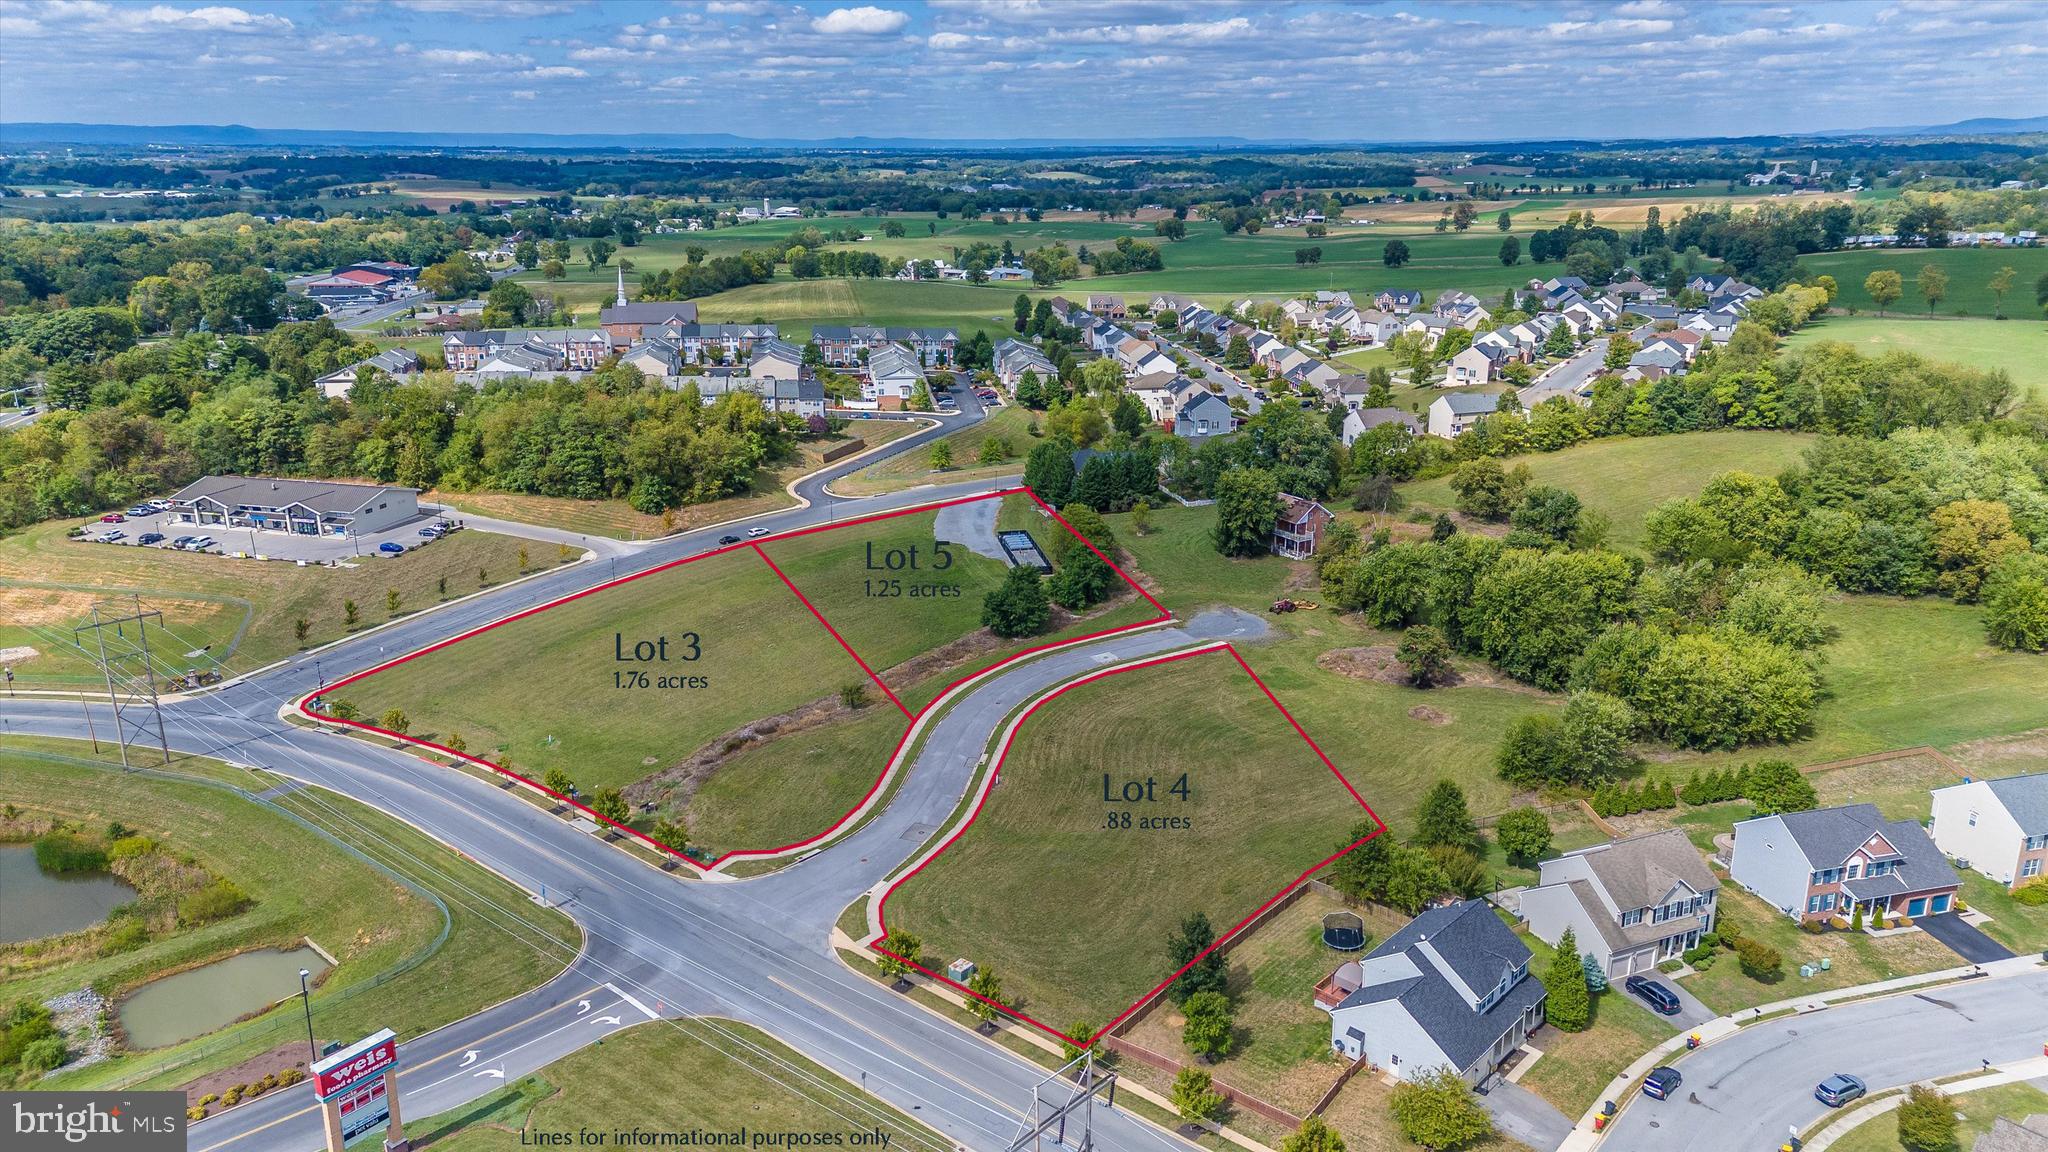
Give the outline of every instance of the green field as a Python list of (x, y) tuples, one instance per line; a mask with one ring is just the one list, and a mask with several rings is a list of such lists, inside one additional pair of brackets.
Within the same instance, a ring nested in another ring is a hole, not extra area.
[[(1038, 420), (1035, 414), (1017, 405), (1005, 405), (983, 419), (943, 438), (952, 451), (953, 466), (940, 474), (931, 471), (929, 449), (923, 447), (884, 459), (833, 483), (833, 491), (851, 495), (865, 495), (898, 490), (923, 484), (950, 483), (1020, 473), (1026, 456), (1039, 439), (1030, 431)], [(1002, 464), (984, 466), (978, 463), (984, 442), (999, 437), (1008, 444), (1008, 454)]]
[(1911, 352), (1935, 361), (1951, 362), (1981, 369), (2002, 369), (2009, 373), (2021, 394), (2048, 399), (2048, 327), (2036, 321), (1945, 318), (1927, 320), (1905, 316), (1845, 315), (1833, 314), (1811, 324), (1788, 339), (1786, 344), (1795, 347), (1827, 341), (1847, 342), (1868, 357), (1894, 351)]
[(2004, 300), (2006, 315), (2040, 319), (2040, 311), (2033, 303), (2033, 285), (2048, 269), (2048, 247), (2009, 249), (1978, 248), (1844, 251), (1807, 254), (1799, 262), (1808, 273), (1834, 275), (1840, 288), (1834, 307), (1874, 311), (1876, 307), (1862, 288), (1870, 272), (1885, 268), (1899, 272), (1904, 282), (1904, 295), (1886, 310), (1892, 314), (1925, 316), (1928, 310), (1916, 287), (1915, 279), (1922, 266), (1935, 263), (1951, 276), (1947, 296), (1938, 307), (1938, 315), (1963, 314), (1992, 317), (1997, 302), (1987, 285), (2001, 267), (2012, 267), (2017, 273), (2012, 290)]
[[(1643, 517), (1665, 500), (1696, 495), (1715, 475), (1732, 469), (1773, 476), (1795, 462), (1813, 437), (1807, 434), (1769, 431), (1719, 431), (1659, 437), (1599, 439), (1553, 453), (1532, 453), (1503, 462), (1508, 467), (1527, 465), (1534, 483), (1573, 489), (1587, 509), (1609, 518), (1613, 543), (1632, 548), (1641, 545)], [(1453, 509), (1455, 502), (1450, 475), (1404, 485), (1399, 490), (1415, 507), (1432, 511)]]
[[(1674, 1034), (1675, 1029), (1617, 986), (1593, 997), (1591, 1022), (1586, 1030), (1571, 1034), (1549, 1026), (1539, 1030), (1534, 1044), (1544, 1053), (1519, 1083), (1540, 1095), (1574, 1121), (1596, 1102), (1611, 1095), (1616, 1078), (1631, 1061)], [(1517, 933), (1519, 939), (1531, 950), (1530, 979), (1540, 979), (1555, 950), (1529, 933)], [(1724, 962), (1733, 967), (1732, 958)]]
[(951, 1143), (752, 1026), (707, 1018), (678, 1022), (648, 1022), (611, 1038), (601, 1047), (586, 1048), (457, 1109), (406, 1123), (412, 1145), (442, 1152), (498, 1152), (564, 1140), (573, 1144), (586, 1129), (608, 1137), (622, 1130), (639, 1130), (645, 1134), (740, 1133), (766, 1138), (790, 1131), (835, 1136), (843, 1147), (855, 1136), (884, 1134), (890, 1147), (908, 1152), (947, 1152)]
[[(1955, 1148), (1971, 1149), (1979, 1137), (1990, 1130), (1997, 1118), (2003, 1117), (2016, 1123), (2029, 1116), (2048, 1112), (2048, 1092), (2038, 1080), (1963, 1092), (1951, 1092), (1951, 1101), (1958, 1116)], [(1887, 1112), (1864, 1121), (1831, 1146), (1832, 1152), (1908, 1152), (1899, 1139), (1896, 1113)]]
[[(324, 1039), (351, 1039), (389, 1023), (408, 1039), (544, 982), (566, 966), (578, 948), (577, 932), (564, 915), (536, 908), (524, 893), (404, 825), (365, 807), (312, 789), (287, 794), (268, 807), (243, 798), (220, 783), (260, 792), (277, 778), (202, 759), (179, 760), (172, 767), (183, 779), (122, 772), (112, 756), (94, 757), (87, 745), (64, 741), (11, 739), (0, 745), (0, 800), (98, 828), (115, 819), (243, 887), (254, 906), (231, 918), (168, 933), (126, 952), (0, 950), (0, 1003), (45, 998), (89, 984), (117, 993), (159, 975), (251, 948), (294, 945), (308, 936), (340, 960), (312, 997), (315, 1030)], [(171, 1087), (252, 1057), (304, 1033), (298, 1004), (287, 1005), (181, 1045), (109, 1060), (58, 1078), (51, 1087)], [(349, 851), (353, 847), (405, 878), (404, 884)]]
[[(962, 837), (887, 898), (885, 922), (923, 937), (926, 957), (939, 964), (962, 955), (1000, 973), (1018, 1009), (1054, 1027), (1069, 1029), (1085, 1019), (1100, 1027), (1171, 973), (1167, 935), (1183, 917), (1201, 910), (1224, 932), (1337, 848), (1365, 814), (1227, 653), (1212, 652), (1090, 681), (1048, 701), (1021, 728), (985, 805)], [(1117, 796), (1127, 782), (1153, 781), (1152, 800), (1126, 804), (1103, 801), (1104, 776)], [(1145, 829), (1147, 818), (1189, 820), (1190, 826)], [(1187, 798), (1169, 794), (1185, 773)]]
[(76, 520), (49, 521), (0, 541), (0, 648), (33, 647), (39, 655), (11, 663), (21, 688), (99, 688), (103, 682), (94, 664), (70, 643), (71, 634), (97, 599), (140, 593), (145, 607), (162, 611), (164, 619), (169, 648), (153, 651), (164, 673), (219, 666), (232, 673), (250, 670), (299, 650), (293, 623), (301, 617), (309, 623), (308, 646), (326, 643), (346, 636), (345, 600), (358, 604), (359, 629), (388, 620), (387, 592), (400, 592), (400, 614), (428, 608), (442, 598), (438, 583), (445, 578), (448, 598), (478, 590), (480, 568), (494, 585), (517, 576), (522, 549), (533, 567), (551, 567), (561, 560), (557, 546), (477, 531), (464, 531), (394, 558), (363, 556), (352, 567), (328, 568), (66, 540), (65, 532)]

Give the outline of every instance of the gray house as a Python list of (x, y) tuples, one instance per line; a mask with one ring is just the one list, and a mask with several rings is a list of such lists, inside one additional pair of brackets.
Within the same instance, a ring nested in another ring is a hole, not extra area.
[(1553, 944), (1570, 928), (1581, 951), (1593, 955), (1613, 979), (1647, 971), (1697, 945), (1702, 935), (1713, 930), (1718, 882), (1682, 830), (1670, 829), (1571, 852), (1541, 863), (1539, 883), (1522, 894), (1520, 909), (1534, 935)]
[(1192, 390), (1182, 402), (1174, 417), (1174, 435), (1188, 439), (1198, 439), (1231, 433), (1235, 427), (1235, 412), (1223, 397), (1205, 390)]
[(1851, 917), (1855, 909), (1916, 917), (1950, 912), (1961, 880), (1919, 824), (1910, 820), (1886, 821), (1872, 803), (1761, 817), (1735, 823), (1730, 877), (1794, 920), (1817, 920), (1836, 915)]
[(284, 532), (292, 534), (350, 536), (382, 531), (418, 518), (417, 489), (345, 483), (333, 481), (231, 476), (207, 476), (186, 486), (170, 498), (175, 521), (184, 524)]
[(1484, 901), (1466, 901), (1425, 911), (1359, 961), (1346, 962), (1316, 990), (1316, 1003), (1331, 1014), (1331, 1045), (1341, 1055), (1352, 1060), (1362, 1057), (1404, 1079), (1442, 1065), (1456, 1070), (1469, 1084), (1481, 1081), (1543, 1023), (1546, 991), (1541, 981), (1529, 978), (1530, 952)]

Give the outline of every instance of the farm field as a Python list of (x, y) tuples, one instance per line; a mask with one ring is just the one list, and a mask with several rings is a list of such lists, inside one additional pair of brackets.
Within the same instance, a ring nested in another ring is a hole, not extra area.
[[(1795, 463), (1813, 436), (1801, 433), (1737, 430), (1642, 438), (1617, 437), (1590, 441), (1558, 452), (1525, 454), (1503, 462), (1504, 467), (1527, 465), (1534, 483), (1573, 489), (1588, 508), (1609, 518), (1613, 543), (1631, 549), (1641, 545), (1643, 518), (1659, 504), (1670, 499), (1695, 495), (1718, 473), (1739, 470), (1770, 476)], [(1418, 509), (1450, 511), (1456, 503), (1449, 476), (1402, 485), (1400, 492)]]
[(1865, 292), (1862, 283), (1873, 270), (1888, 269), (1899, 272), (1904, 282), (1904, 295), (1886, 310), (1898, 316), (1926, 316), (1928, 309), (1915, 288), (1915, 278), (1923, 265), (1936, 264), (1950, 275), (1948, 294), (1938, 308), (1938, 315), (1965, 314), (1989, 318), (1997, 305), (1988, 283), (2001, 267), (2011, 266), (2017, 273), (2014, 285), (2004, 302), (2007, 315), (2040, 319), (2039, 309), (2032, 304), (2032, 286), (2041, 275), (2048, 272), (2048, 248), (1963, 248), (1841, 251), (1806, 254), (1799, 261), (1810, 274), (1833, 274), (1841, 288), (1833, 306), (1873, 312), (1876, 307)]
[(445, 596), (457, 597), (478, 590), (481, 571), (492, 585), (518, 576), (522, 549), (531, 568), (550, 567), (562, 560), (555, 545), (477, 531), (460, 532), (395, 558), (363, 557), (353, 567), (327, 568), (66, 540), (65, 533), (77, 520), (47, 521), (0, 540), (0, 649), (30, 648), (38, 655), (8, 661), (21, 688), (100, 688), (103, 682), (96, 666), (68, 642), (95, 599), (140, 594), (144, 608), (162, 611), (172, 650), (156, 654), (163, 673), (215, 667), (242, 673), (293, 653), (301, 647), (293, 627), (299, 617), (308, 622), (307, 646), (327, 643), (348, 634), (344, 604), (352, 599), (358, 606), (360, 629), (387, 620), (387, 593), (399, 592), (402, 613), (423, 609)]
[[(1106, 1025), (1173, 972), (1167, 936), (1185, 916), (1205, 912), (1220, 936), (1352, 840), (1351, 830), (1368, 817), (1361, 805), (1227, 651), (1210, 651), (1104, 674), (1049, 699), (1023, 724), (976, 819), (945, 850), (883, 898), (884, 923), (922, 937), (926, 955), (938, 963), (962, 955), (999, 973), (1017, 1011), (1070, 1036)], [(1128, 785), (1153, 799), (1103, 801), (1104, 786), (1120, 798)], [(1160, 723), (1159, 701), (1177, 700), (1170, 723)], [(1180, 817), (1187, 825), (1146, 828), (1148, 818), (1164, 824)]]
[[(952, 1143), (884, 1104), (862, 1096), (856, 1088), (763, 1032), (744, 1024), (708, 1018), (679, 1023), (647, 1022), (611, 1038), (604, 1046), (583, 1049), (453, 1111), (406, 1122), (413, 1144), (443, 1152), (497, 1152), (530, 1147), (559, 1136), (573, 1141), (583, 1129), (772, 1134), (783, 1131), (830, 1134), (844, 1139), (881, 1132), (890, 1147), (909, 1152), (946, 1152)], [(673, 1083), (677, 1068), (689, 1070), (686, 1091)]]
[[(537, 908), (517, 889), (393, 819), (344, 799), (310, 791), (278, 797), (275, 804), (338, 836), (407, 879), (405, 885), (279, 811), (250, 802), (221, 784), (261, 791), (277, 778), (209, 760), (182, 758), (169, 769), (192, 778), (170, 779), (123, 773), (112, 753), (95, 757), (86, 743), (13, 737), (0, 743), (0, 798), (25, 810), (77, 821), (93, 831), (117, 820), (235, 882), (253, 899), (252, 907), (233, 917), (159, 936), (134, 950), (99, 956), (90, 945), (33, 956), (25, 950), (0, 949), (0, 1002), (46, 998), (87, 984), (122, 992), (152, 977), (254, 947), (290, 946), (309, 936), (340, 960), (312, 997), (314, 1027), (322, 1039), (346, 1039), (401, 1019), (404, 1040), (549, 980), (575, 956), (579, 937), (566, 916)], [(51, 1088), (172, 1087), (254, 1056), (304, 1033), (298, 1004), (288, 1005), (177, 1046), (114, 1059), (57, 1077)], [(437, 947), (443, 914), (413, 886), (448, 894), (449, 934)], [(308, 873), (323, 877), (317, 890), (302, 883)], [(489, 901), (496, 910), (479, 916), (478, 900)]]
[[(1953, 362), (1981, 369), (2002, 369), (2010, 374), (2020, 395), (2048, 399), (2048, 325), (2027, 318), (2002, 321), (1978, 318), (1943, 318), (1931, 320), (1900, 315), (1887, 316), (1830, 314), (1790, 337), (1786, 343), (1793, 348), (1832, 340), (1845, 343), (1870, 356), (1896, 351), (1911, 352), (1936, 361)], [(2026, 314), (2019, 306), (2008, 296), (2009, 310)]]

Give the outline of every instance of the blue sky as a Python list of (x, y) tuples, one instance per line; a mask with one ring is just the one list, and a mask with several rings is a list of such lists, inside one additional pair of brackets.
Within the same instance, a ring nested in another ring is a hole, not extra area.
[(1684, 3), (1668, 0), (1597, 3), (1230, 3), (1219, 0), (1046, 0), (587, 2), (576, 0), (302, 0), (293, 4), (0, 0), (0, 120), (238, 124), (282, 128), (586, 132), (723, 131), (752, 136), (1105, 137), (1236, 135), (1260, 139), (1377, 140), (1736, 135), (2048, 113), (2048, 5), (2038, 0), (1839, 0), (1833, 3)]

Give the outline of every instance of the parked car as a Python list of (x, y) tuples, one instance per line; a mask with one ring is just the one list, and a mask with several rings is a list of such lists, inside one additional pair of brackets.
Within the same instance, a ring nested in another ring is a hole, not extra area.
[(101, 534), (96, 538), (98, 542), (105, 543), (114, 543), (125, 538), (126, 534), (120, 530), (111, 530)]
[(141, 517), (154, 514), (155, 509), (147, 505), (138, 505), (127, 510), (126, 515), (133, 517)]
[(174, 507), (173, 503), (169, 500), (160, 498), (146, 502), (146, 506), (155, 512), (166, 512), (171, 511)]
[(1658, 1013), (1669, 1016), (1678, 1014), (1682, 1008), (1679, 998), (1662, 984), (1643, 975), (1631, 975), (1625, 981), (1625, 990), (1646, 1002)]
[(742, 539), (739, 535), (727, 534), (720, 537), (718, 543), (721, 545), (731, 545), (741, 543)]
[(165, 539), (164, 534), (157, 532), (147, 532), (137, 538), (137, 542), (142, 545), (153, 545), (158, 543)]
[(182, 535), (172, 540), (170, 547), (174, 549), (183, 549), (193, 541), (195, 537), (188, 535)]
[(432, 539), (438, 538), (442, 534), (442, 530), (436, 526), (429, 526), (418, 529), (418, 535), (425, 538)]
[(1668, 1066), (1660, 1066), (1655, 1068), (1646, 1076), (1642, 1086), (1643, 1094), (1654, 1099), (1666, 1100), (1678, 1089), (1682, 1082), (1682, 1076), (1677, 1070)]
[(1860, 1078), (1849, 1074), (1838, 1073), (1830, 1076), (1818, 1084), (1814, 1091), (1815, 1098), (1829, 1107), (1841, 1107), (1867, 1094), (1867, 1086)]
[(404, 545), (394, 541), (386, 541), (379, 544), (378, 549), (381, 553), (394, 554), (403, 553), (406, 549)]
[(215, 546), (217, 542), (209, 536), (201, 536), (192, 539), (186, 546), (188, 550), (197, 551), (204, 551)]
[(770, 535), (770, 530), (764, 527), (755, 527), (747, 529), (747, 536), (755, 538)]
[(125, 515), (121, 513), (108, 513), (103, 515), (99, 518), (101, 523), (124, 523), (126, 519)]

